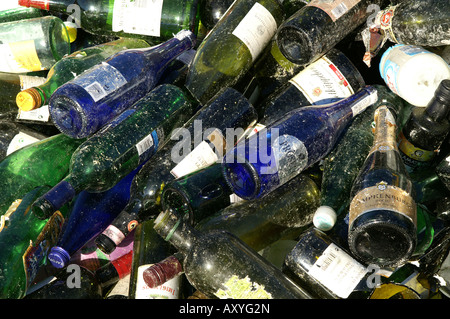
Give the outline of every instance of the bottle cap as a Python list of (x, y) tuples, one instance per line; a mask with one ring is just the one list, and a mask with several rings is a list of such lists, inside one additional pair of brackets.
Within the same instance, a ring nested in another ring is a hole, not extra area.
[(65, 21), (64, 24), (67, 30), (69, 37), (69, 38), (70, 43), (73, 43), (77, 38), (77, 28), (78, 28), (76, 24), (72, 22)]
[(48, 256), (48, 259), (55, 268), (64, 268), (69, 261), (70, 260), (70, 256), (66, 250), (60, 247), (56, 246), (52, 247), (50, 252)]
[(315, 227), (323, 231), (327, 231), (331, 229), (335, 224), (337, 217), (337, 215), (334, 209), (328, 206), (321, 206), (319, 207), (318, 207), (313, 217), (313, 223)]
[(23, 111), (30, 111), (39, 107), (42, 106), (42, 99), (39, 93), (36, 89), (32, 88), (29, 88), (18, 93), (16, 97), (16, 103), (19, 109)]

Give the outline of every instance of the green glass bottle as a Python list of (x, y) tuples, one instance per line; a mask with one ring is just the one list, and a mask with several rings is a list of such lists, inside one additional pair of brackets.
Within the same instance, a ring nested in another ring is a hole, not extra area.
[(40, 267), (45, 264), (47, 254), (51, 248), (56, 242), (69, 209), (67, 205), (62, 207), (60, 211), (55, 212), (51, 218), (43, 220), (37, 218), (29, 212), (30, 207), (34, 200), (50, 189), (52, 187), (46, 185), (37, 187), (13, 202), (6, 214), (1, 216), (0, 235), (0, 271), (2, 275), (0, 277), (0, 298), (16, 299), (24, 297), (28, 287), (30, 287), (34, 280)]
[(82, 29), (95, 34), (104, 35), (112, 35), (120, 37), (136, 37), (145, 38), (155, 43), (165, 41), (173, 37), (173, 35), (182, 30), (189, 30), (196, 34), (199, 21), (199, 12), (198, 0), (160, 0), (156, 1), (112, 0), (85, 0), (77, 1), (75, 5), (73, 1), (57, 0), (19, 0), (19, 4), (26, 7), (32, 7), (59, 13), (69, 14)]
[(200, 45), (188, 73), (185, 86), (198, 101), (203, 104), (210, 100), (223, 88), (236, 84), (244, 75), (270, 41), (284, 17), (284, 13), (280, 4), (277, 0), (238, 0), (233, 3), (225, 14), (205, 38)]
[(193, 114), (193, 106), (186, 98), (183, 91), (179, 88), (169, 84), (158, 86), (131, 108), (124, 112), (81, 145), (73, 154), (71, 161), (69, 174), (49, 192), (37, 200), (33, 206), (33, 211), (39, 218), (46, 218), (65, 203), (69, 201), (77, 194), (83, 190), (94, 192), (100, 192), (108, 190), (128, 174), (151, 158), (166, 142), (167, 137), (175, 129), (182, 126)]
[(39, 108), (44, 105), (47, 105), (50, 98), (55, 90), (65, 83), (73, 79), (88, 69), (100, 63), (120, 51), (128, 49), (141, 48), (149, 47), (149, 45), (145, 40), (126, 38), (120, 38), (120, 39), (81, 50), (64, 57), (53, 66), (48, 73), (45, 83), (34, 85), (25, 89), (18, 93), (16, 99), (17, 107), (24, 111), (28, 111)]
[(2, 3), (0, 7), (0, 23), (15, 21), (40, 17), (44, 16), (42, 10), (34, 8), (30, 8), (20, 7), (17, 1), (10, 2), (6, 1), (6, 3)]
[(43, 185), (48, 185), (52, 187), (58, 183), (67, 175), (72, 154), (84, 140), (75, 140), (62, 134), (59, 134), (26, 146), (12, 153), (0, 162), (0, 188), (2, 191), (0, 195), (0, 215), (3, 215), (13, 201), (22, 196), (36, 187)]
[(50, 16), (45, 17), (18, 21), (8, 22), (0, 24), (0, 36), (3, 44), (0, 51), (0, 71), (10, 73), (24, 73), (49, 69), (65, 55), (70, 53), (70, 37), (66, 27), (62, 20), (56, 17)]

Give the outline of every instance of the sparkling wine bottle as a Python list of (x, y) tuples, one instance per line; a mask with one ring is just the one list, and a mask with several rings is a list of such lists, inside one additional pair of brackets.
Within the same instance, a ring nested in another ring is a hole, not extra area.
[(121, 179), (148, 160), (166, 142), (166, 138), (172, 131), (185, 123), (193, 113), (192, 106), (186, 99), (183, 92), (180, 88), (168, 84), (157, 87), (146, 96), (100, 131), (85, 142), (75, 151), (72, 157), (69, 174), (51, 190), (35, 202), (32, 209), (34, 214), (41, 218), (45, 218), (82, 191), (99, 192), (105, 191), (111, 188)]
[(29, 111), (48, 104), (49, 100), (52, 95), (59, 87), (80, 75), (85, 71), (107, 59), (113, 55), (123, 50), (137, 48), (146, 48), (149, 46), (146, 41), (138, 39), (122, 38), (117, 40), (87, 48), (75, 52), (69, 55), (64, 57), (51, 68), (47, 75), (46, 81), (28, 87), (18, 92), (16, 99), (17, 107), (24, 111)]
[(58, 88), (51, 97), (49, 103), (50, 113), (55, 124), (61, 132), (74, 138), (81, 138), (90, 136), (151, 91), (158, 83), (162, 74), (170, 63), (183, 52), (192, 48), (195, 43), (195, 35), (189, 31), (180, 31), (177, 35), (159, 46), (142, 49), (131, 49), (122, 51), (82, 73), (82, 74)]
[(243, 199), (252, 199), (261, 197), (288, 181), (326, 156), (333, 148), (336, 142), (355, 116), (377, 101), (377, 90), (372, 87), (366, 87), (348, 98), (329, 105), (302, 107), (287, 114), (282, 118), (238, 144), (226, 154), (223, 160), (224, 173), (234, 193)]
[(262, 51), (269, 43), (283, 19), (283, 13), (281, 5), (275, 0), (240, 0), (234, 2), (223, 17), (203, 40), (199, 47), (186, 79), (186, 87), (202, 105), (215, 96), (221, 89), (236, 84), (244, 75)]
[(351, 200), (349, 214), (349, 223), (348, 240), (351, 251), (357, 258), (368, 264), (373, 263), (382, 267), (398, 266), (407, 261), (413, 253), (417, 243), (416, 227), (417, 215), (413, 183), (409, 177), (398, 150), (396, 140), (396, 125), (394, 117), (387, 107), (381, 106), (374, 115), (376, 125), (373, 146), (360, 170), (354, 182), (351, 192)]

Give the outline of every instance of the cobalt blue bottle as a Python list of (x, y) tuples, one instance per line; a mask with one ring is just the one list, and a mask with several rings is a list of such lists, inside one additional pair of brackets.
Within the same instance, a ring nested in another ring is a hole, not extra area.
[(323, 158), (332, 149), (342, 133), (355, 116), (377, 101), (377, 92), (374, 87), (368, 86), (347, 98), (331, 104), (304, 107), (288, 112), (285, 116), (238, 144), (226, 154), (223, 160), (223, 172), (227, 181), (237, 196), (249, 200), (261, 197), (285, 183)]
[(130, 49), (119, 52), (103, 62), (87, 70), (77, 77), (58, 88), (53, 94), (49, 102), (49, 110), (55, 125), (62, 133), (77, 139), (90, 136), (96, 132), (102, 127), (151, 91), (160, 80), (162, 75), (171, 62), (184, 52), (193, 48), (196, 42), (195, 36), (191, 31), (183, 30), (178, 33), (171, 39), (155, 47), (140, 49)]
[(83, 191), (77, 196), (74, 205), (68, 218), (65, 222), (55, 245), (51, 248), (48, 259), (55, 268), (62, 268), (66, 267), (72, 255), (104, 230), (108, 226), (127, 204), (130, 198), (130, 189), (131, 183), (139, 168), (137, 168), (120, 181), (112, 188), (107, 191), (99, 193), (94, 193)]

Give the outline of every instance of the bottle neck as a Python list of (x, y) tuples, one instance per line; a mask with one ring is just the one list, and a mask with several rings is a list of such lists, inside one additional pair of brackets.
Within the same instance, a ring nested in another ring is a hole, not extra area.
[(43, 10), (55, 12), (66, 13), (69, 5), (66, 1), (48, 0), (19, 0), (18, 4), (21, 6), (28, 7), (37, 8)]
[(397, 150), (396, 135), (397, 126), (393, 115), (387, 106), (382, 105), (375, 112), (375, 127), (374, 140), (371, 152), (381, 150)]

